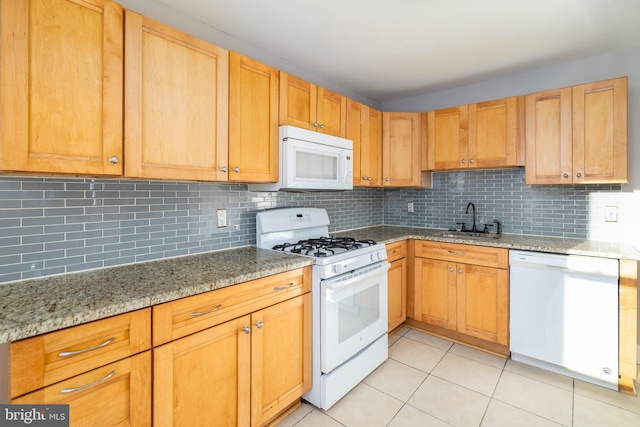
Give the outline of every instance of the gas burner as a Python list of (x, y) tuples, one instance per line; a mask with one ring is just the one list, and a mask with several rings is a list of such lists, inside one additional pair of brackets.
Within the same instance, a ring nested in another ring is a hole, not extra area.
[(341, 253), (348, 251), (352, 251), (377, 244), (372, 240), (358, 240), (348, 237), (320, 237), (301, 240), (295, 243), (287, 242), (273, 246), (272, 249), (285, 251), (297, 254), (308, 255), (316, 257), (326, 257)]

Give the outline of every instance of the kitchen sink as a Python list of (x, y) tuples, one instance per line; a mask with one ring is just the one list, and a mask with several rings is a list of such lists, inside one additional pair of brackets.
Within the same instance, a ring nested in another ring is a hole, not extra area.
[(436, 234), (437, 236), (442, 237), (452, 238), (465, 239), (473, 238), (474, 239), (478, 238), (481, 239), (498, 239), (502, 237), (502, 234), (490, 233), (471, 232), (463, 231), (465, 232), (459, 231), (445, 230), (447, 231), (441, 231)]

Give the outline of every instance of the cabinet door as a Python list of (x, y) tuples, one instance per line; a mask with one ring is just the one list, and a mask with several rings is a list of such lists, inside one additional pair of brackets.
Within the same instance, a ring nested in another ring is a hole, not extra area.
[(415, 258), (415, 295), (414, 318), (419, 321), (456, 331), (456, 284), (457, 276), (455, 263), (424, 258)]
[(300, 398), (311, 386), (311, 293), (307, 293), (251, 314), (251, 383), (251, 426), (260, 426)]
[(278, 99), (279, 73), (276, 69), (231, 51), (230, 56), (229, 131), (229, 180), (244, 182), (275, 182), (278, 178)]
[(228, 51), (126, 9), (125, 32), (125, 175), (129, 177), (146, 178), (198, 180), (210, 181), (227, 180), (227, 175), (222, 169), (227, 167), (228, 153)]
[(419, 155), (420, 113), (383, 112), (383, 166), (384, 186), (410, 187), (420, 185), (420, 159)]
[(12, 404), (69, 404), (70, 426), (151, 426), (151, 352), (147, 351), (74, 377), (12, 400)]
[(371, 186), (382, 186), (382, 112), (369, 107), (368, 112), (369, 116), (368, 125), (368, 136), (366, 143), (362, 149), (363, 167), (363, 173), (370, 178), (367, 183)]
[(573, 115), (573, 183), (627, 183), (627, 77), (621, 78), (576, 86), (572, 88)]
[(468, 105), (427, 112), (427, 164), (429, 170), (442, 170), (467, 168), (469, 159), (468, 144)]
[(516, 97), (468, 105), (469, 121), (469, 137), (468, 168), (496, 168), (512, 166), (517, 166), (518, 142), (518, 103)]
[(336, 93), (318, 86), (317, 89), (317, 115), (316, 120), (318, 124), (317, 130), (322, 133), (344, 138), (346, 134), (346, 98)]
[(368, 136), (368, 109), (370, 108), (353, 100), (348, 100), (347, 105), (347, 119), (346, 138), (353, 141), (353, 186), (369, 186), (369, 177), (364, 173), (363, 166), (367, 161), (364, 154), (363, 149), (367, 144)]
[(153, 414), (154, 426), (226, 426), (230, 427), (250, 425), (251, 373), (251, 342), (250, 334), (243, 331), (243, 327), (250, 327), (250, 316), (245, 316), (154, 348), (153, 353), (154, 376), (153, 381)]
[(508, 345), (508, 270), (462, 264), (457, 264), (457, 323), (458, 332), (503, 345)]
[(572, 113), (571, 88), (564, 88), (527, 95), (525, 99), (526, 109), (526, 156), (525, 179), (526, 184), (572, 184)]
[(381, 186), (382, 158), (382, 113), (376, 110), (352, 100), (348, 100), (347, 107), (347, 125), (346, 138), (353, 141), (353, 148), (354, 186)]
[(316, 122), (317, 112), (317, 91), (316, 86), (306, 81), (281, 71), (280, 73), (279, 120), (279, 125), (289, 125), (311, 130), (317, 130)]
[(0, 3), (0, 129), (0, 169), (7, 171), (19, 171), (98, 175), (122, 175), (122, 57), (123, 53), (122, 18), (122, 6), (109, 0), (59, 0), (46, 2), (33, 0), (13, 0)]
[(388, 274), (388, 333), (402, 324), (406, 319), (406, 297), (407, 275), (407, 261), (405, 257), (392, 262)]

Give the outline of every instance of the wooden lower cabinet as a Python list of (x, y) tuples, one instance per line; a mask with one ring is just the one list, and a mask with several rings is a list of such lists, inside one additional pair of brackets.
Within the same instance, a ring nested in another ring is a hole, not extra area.
[(151, 351), (147, 351), (141, 353), (71, 378), (11, 400), (11, 404), (69, 404), (69, 426), (151, 426)]
[(416, 241), (416, 256), (414, 260), (414, 320), (435, 327), (433, 331), (462, 341), (467, 340), (470, 344), (481, 346), (485, 343), (490, 343), (488, 349), (502, 353), (508, 353), (508, 301), (509, 289), (507, 256), (508, 250), (495, 248), (481, 248), (467, 245), (447, 244), (432, 242)]
[(406, 251), (407, 243), (404, 241), (387, 245), (387, 259), (391, 264), (388, 273), (388, 332), (392, 331), (403, 323), (407, 317), (407, 273), (408, 265), (406, 257)]
[(153, 349), (154, 376), (153, 380), (154, 394), (153, 410), (154, 426), (260, 426), (265, 424), (301, 397), (311, 387), (311, 294), (307, 293), (241, 317), (157, 347)]

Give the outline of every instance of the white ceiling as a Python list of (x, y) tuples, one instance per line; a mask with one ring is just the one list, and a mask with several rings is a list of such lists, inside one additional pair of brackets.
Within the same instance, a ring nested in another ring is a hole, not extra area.
[(371, 99), (382, 102), (476, 82), (525, 70), (538, 66), (591, 56), (640, 45), (640, 0), (260, 0), (156, 0), (168, 7), (227, 34), (272, 56), (285, 60)]

